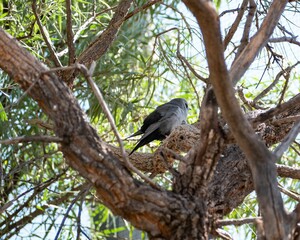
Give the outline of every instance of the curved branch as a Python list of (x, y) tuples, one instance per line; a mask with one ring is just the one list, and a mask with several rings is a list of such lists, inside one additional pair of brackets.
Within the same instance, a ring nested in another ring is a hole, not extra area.
[[(230, 76), (227, 71), (225, 63), (218, 16), (216, 12), (208, 1), (194, 0), (190, 1), (186, 0), (184, 2), (194, 15), (197, 20), (203, 35), (206, 51), (210, 74), (210, 80), (214, 89), (218, 103), (227, 122), (238, 144), (246, 155), (252, 173), (254, 184), (264, 221), (264, 227), (267, 239), (285, 239), (291, 230), (292, 226), (287, 225), (287, 215), (284, 209), (283, 202), (277, 185), (275, 161), (275, 156), (269, 152), (265, 145), (257, 136), (242, 112), (238, 102), (235, 97), (235, 92), (233, 88), (236, 79), (239, 79), (252, 62), (259, 50), (264, 46), (272, 32), (282, 12), (285, 5), (284, 1), (274, 1), (269, 13), (257, 35), (252, 40), (239, 57), (233, 67)], [(250, 51), (249, 46), (251, 46), (251, 53)], [(237, 70), (236, 66), (239, 66)]]
[[(54, 73), (47, 71), (46, 67), (21, 47), (0, 28), (0, 67), (7, 73), (25, 90), (34, 85), (28, 93), (54, 122), (54, 130), (57, 136), (63, 139), (61, 149), (69, 165), (92, 183), (96, 190), (102, 202), (116, 214), (128, 220), (135, 226), (148, 232), (152, 238), (172, 239), (175, 231), (178, 235), (176, 239), (183, 239), (179, 236), (185, 236), (190, 239), (195, 237), (202, 238), (205, 233), (203, 229), (205, 222), (204, 203), (198, 200), (188, 199), (171, 192), (156, 189), (142, 182), (136, 180), (120, 160), (116, 158), (107, 146), (99, 137), (96, 131), (86, 121), (85, 115), (80, 108), (70, 89)], [(191, 223), (190, 219), (196, 220)]]

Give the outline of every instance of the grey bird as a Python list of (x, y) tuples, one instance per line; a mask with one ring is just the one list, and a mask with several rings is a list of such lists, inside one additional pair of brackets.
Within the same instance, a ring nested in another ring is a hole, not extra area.
[(139, 148), (145, 145), (154, 140), (162, 140), (166, 138), (170, 134), (173, 129), (182, 124), (185, 124), (186, 122), (188, 110), (188, 104), (186, 100), (182, 98), (176, 98), (171, 100), (171, 101), (159, 106), (151, 113), (144, 119), (142, 127), (136, 132), (128, 137), (126, 139), (143, 134), (143, 135), (139, 140), (137, 144), (130, 153), (129, 156), (135, 151)]

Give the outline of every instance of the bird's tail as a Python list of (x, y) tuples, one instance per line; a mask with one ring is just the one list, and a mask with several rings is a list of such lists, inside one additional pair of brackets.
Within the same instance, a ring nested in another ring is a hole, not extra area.
[(140, 130), (138, 130), (138, 131), (127, 137), (122, 141), (124, 141), (132, 137), (137, 136), (142, 134), (144, 133)]
[(146, 136), (143, 136), (138, 142), (137, 144), (129, 154), (128, 156), (129, 156), (139, 148), (149, 143), (154, 140), (161, 139), (154, 133), (150, 134)]

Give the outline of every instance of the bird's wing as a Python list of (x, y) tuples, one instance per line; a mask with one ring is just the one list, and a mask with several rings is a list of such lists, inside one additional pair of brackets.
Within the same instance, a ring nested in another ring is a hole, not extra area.
[(165, 114), (164, 111), (158, 111), (159, 107), (157, 109), (151, 113), (144, 119), (142, 127), (136, 132), (131, 135), (125, 139), (125, 140), (132, 137), (140, 135), (146, 132), (148, 132), (147, 129), (152, 125), (158, 122), (163, 118)]
[(159, 121), (160, 121), (160, 120), (163, 116), (163, 114), (158, 111), (157, 110), (157, 109), (151, 113), (144, 119), (143, 124), (141, 128), (142, 133), (143, 132), (147, 132), (145, 131), (153, 124)]
[[(146, 132), (148, 132), (148, 128), (152, 125), (160, 121), (168, 114), (168, 110), (172, 110), (171, 109), (170, 107), (174, 107), (174, 106), (167, 106), (171, 104), (164, 104), (158, 107), (144, 119), (142, 127), (136, 132), (124, 139), (125, 140), (132, 137), (140, 135)], [(177, 108), (177, 106), (175, 106), (175, 108)]]

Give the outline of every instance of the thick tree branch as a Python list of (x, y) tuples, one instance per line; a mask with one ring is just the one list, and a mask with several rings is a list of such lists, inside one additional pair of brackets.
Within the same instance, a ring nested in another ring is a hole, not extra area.
[[(273, 118), (275, 116), (279, 115), (284, 112), (286, 112), (295, 108), (299, 110), (300, 104), (300, 94), (298, 94), (286, 102), (280, 105), (270, 109), (260, 114), (254, 119), (251, 122), (254, 127), (256, 127), (258, 124), (266, 121)], [(298, 112), (300, 111), (296, 111), (296, 114), (300, 113)]]
[(113, 17), (110, 22), (108, 27), (107, 28), (95, 41), (91, 43), (87, 49), (79, 56), (77, 62), (85, 65), (88, 66), (94, 61), (98, 59), (105, 53), (116, 37), (119, 30), (124, 21), (130, 6), (131, 6), (132, 0), (122, 0), (117, 7)]
[[(133, 0), (122, 0), (117, 7), (113, 17), (110, 22), (108, 27), (104, 30), (100, 36), (90, 44), (86, 50), (79, 55), (76, 62), (84, 65), (89, 66), (92, 62), (97, 60), (106, 53), (108, 49), (111, 45), (115, 39), (120, 28), (124, 22), (127, 14)], [(68, 85), (72, 86), (75, 77), (74, 70), (71, 70), (64, 73), (64, 78)]]
[[(264, 221), (264, 226), (267, 238), (274, 239), (285, 239), (291, 230), (291, 226), (286, 226), (287, 216), (285, 212), (282, 199), (277, 185), (275, 161), (275, 156), (269, 152), (265, 145), (257, 136), (243, 114), (235, 97), (235, 93), (233, 86), (226, 68), (223, 52), (218, 16), (216, 12), (208, 1), (200, 0), (195, 0), (191, 1), (185, 0), (185, 3), (195, 16), (202, 31), (208, 62), (210, 74), (210, 79), (214, 89), (218, 103), (227, 122), (238, 144), (245, 154), (249, 162), (259, 203)], [(251, 63), (263, 44), (267, 41), (273, 30), (285, 5), (278, 1), (274, 1), (270, 11), (271, 15), (275, 20), (269, 20), (268, 27), (264, 21), (262, 28), (266, 39), (263, 41), (255, 41), (257, 53), (254, 55), (248, 52), (246, 47), (241, 56), (248, 59), (253, 59), (246, 64), (238, 59), (236, 62), (242, 62), (243, 71), (231, 72), (231, 80), (239, 79)], [(276, 13), (279, 12), (278, 17), (274, 12), (274, 7), (280, 8), (283, 4), (282, 11), (277, 9)], [(256, 34), (260, 37), (261, 30)], [(273, 28), (269, 28), (270, 24)]]
[(180, 239), (184, 236), (189, 239), (202, 238), (206, 234), (203, 230), (205, 218), (205, 206), (203, 202), (199, 202), (192, 198), (187, 198), (171, 192), (158, 190), (133, 178), (131, 174), (119, 159), (115, 157), (105, 143), (100, 139), (95, 130), (86, 121), (85, 116), (71, 92), (64, 82), (58, 79), (56, 75), (49, 71), (31, 55), (18, 45), (17, 41), (8, 36), (4, 31), (0, 29), (0, 67), (7, 73), (25, 90), (35, 83), (28, 93), (41, 107), (54, 123), (54, 130), (57, 136), (63, 139), (61, 149), (70, 166), (76, 170), (93, 184), (102, 202), (111, 209), (113, 213), (119, 215), (128, 220), (135, 226), (148, 232), (152, 238)]
[(279, 176), (284, 177), (293, 178), (291, 179), (296, 179), (300, 180), (300, 168), (292, 167), (278, 164), (276, 165), (277, 167), (277, 171)]

